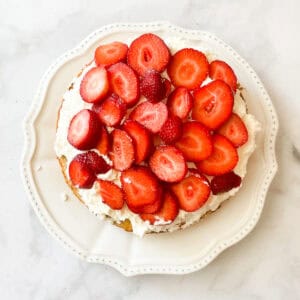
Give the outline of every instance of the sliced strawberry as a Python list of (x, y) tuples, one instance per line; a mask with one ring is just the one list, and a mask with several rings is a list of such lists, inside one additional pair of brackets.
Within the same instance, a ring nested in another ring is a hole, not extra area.
[(181, 137), (182, 133), (182, 124), (181, 119), (176, 116), (170, 115), (162, 127), (158, 134), (163, 141), (167, 144), (169, 144), (173, 143), (179, 139)]
[(106, 125), (109, 126), (113, 127), (119, 125), (126, 113), (126, 105), (121, 98), (120, 98), (116, 95), (113, 94), (107, 98), (99, 104), (94, 104), (92, 108), (92, 110), (96, 112), (101, 122)]
[(154, 175), (148, 168), (144, 167), (138, 167), (132, 168), (122, 172), (121, 177), (121, 181), (123, 190), (125, 194), (125, 200), (128, 206), (136, 208), (141, 207), (152, 204), (157, 201), (161, 194), (161, 188), (157, 179)]
[(214, 80), (218, 79), (222, 80), (227, 84), (230, 86), (234, 93), (235, 91), (236, 93), (237, 85), (237, 78), (233, 70), (226, 62), (218, 60), (214, 60), (216, 61), (211, 62), (209, 66), (209, 77)]
[(180, 208), (188, 212), (192, 212), (198, 210), (202, 206), (203, 206), (208, 199), (210, 194), (210, 188), (209, 184), (207, 180), (204, 176), (196, 175), (198, 176), (192, 175), (185, 178), (180, 182), (172, 185), (171, 188), (173, 193), (174, 193), (178, 200)]
[(164, 89), (165, 91), (165, 96), (163, 97), (167, 98), (170, 94), (172, 90), (172, 85), (170, 81), (166, 78), (163, 78)]
[(113, 162), (113, 166), (116, 170), (121, 171), (128, 169), (132, 164), (134, 160), (134, 148), (132, 140), (129, 136), (125, 131), (119, 129), (115, 129), (112, 133), (112, 148), (110, 153), (109, 154), (110, 158)]
[(238, 147), (243, 145), (244, 144), (248, 141), (248, 132), (246, 127), (244, 123), (240, 117), (236, 114), (232, 113), (231, 117), (218, 129), (218, 133), (224, 136), (230, 140), (235, 147)]
[(133, 141), (135, 152), (135, 163), (138, 164), (145, 160), (148, 156), (152, 147), (152, 139), (149, 131), (144, 127), (137, 122), (132, 120), (126, 120), (124, 124), (123, 123), (123, 128), (128, 134), (132, 139)]
[(91, 188), (93, 185), (96, 178), (94, 171), (89, 168), (88, 165), (81, 161), (75, 160), (73, 159), (70, 164), (69, 167), (68, 172), (69, 170), (69, 176), (72, 183), (75, 187), (82, 188)]
[(160, 223), (162, 219), (164, 222), (171, 223), (175, 220), (179, 212), (179, 208), (178, 203), (176, 197), (169, 192), (168, 191), (164, 193), (162, 206), (158, 212), (154, 213), (144, 213), (140, 214), (140, 217), (145, 221), (149, 221), (149, 223), (153, 225), (156, 221), (160, 221)]
[(100, 65), (109, 66), (116, 63), (123, 61), (125, 61), (127, 56), (128, 47), (126, 44), (119, 42), (112, 42), (112, 43), (101, 45), (95, 50), (95, 61), (98, 66)]
[(174, 86), (180, 86), (185, 87), (189, 89), (194, 89), (200, 86), (201, 84), (206, 78), (208, 74), (208, 69), (209, 65), (205, 55), (201, 52), (197, 50), (189, 48), (184, 48), (175, 53), (171, 59), (167, 70), (170, 78)]
[(238, 162), (238, 154), (236, 149), (229, 140), (221, 135), (216, 134), (212, 137), (213, 145), (213, 151), (211, 155), (207, 159), (195, 164), (200, 172), (209, 175), (221, 175), (229, 172), (234, 169)]
[(109, 86), (107, 73), (106, 69), (102, 66), (98, 66), (100, 67), (95, 67), (89, 70), (84, 76), (81, 82), (80, 87), (80, 94), (82, 98), (85, 102), (91, 103), (95, 103), (99, 102), (103, 99), (104, 99), (109, 89)]
[(186, 119), (189, 114), (193, 106), (193, 98), (187, 88), (181, 87), (177, 87), (169, 96), (168, 98), (167, 105), (170, 111), (173, 115), (177, 116), (182, 119)]
[(151, 169), (158, 178), (163, 181), (168, 182), (176, 182), (181, 180), (186, 174), (187, 170), (187, 166), (184, 158), (182, 153), (176, 148), (172, 146), (162, 146), (157, 148), (153, 155), (151, 157), (149, 163)]
[(160, 130), (167, 119), (168, 115), (168, 111), (166, 106), (163, 102), (159, 102), (154, 104), (147, 101), (141, 103), (135, 107), (135, 109), (131, 112), (130, 117), (131, 119), (136, 121), (148, 129), (153, 133), (157, 133)]
[(154, 103), (159, 101), (163, 99), (164, 98), (166, 93), (165, 88), (164, 82), (159, 72), (158, 72), (154, 70), (148, 70), (141, 79), (140, 86), (140, 92), (143, 96), (147, 98), (148, 101)]
[(129, 107), (134, 105), (138, 101), (139, 97), (139, 82), (137, 77), (134, 71), (127, 65), (121, 62), (120, 62), (113, 65), (108, 68), (108, 75), (111, 91), (119, 96)]
[(213, 193), (214, 194), (218, 194), (226, 192), (236, 187), (240, 186), (241, 182), (241, 177), (233, 172), (230, 172), (222, 175), (216, 176), (211, 180), (211, 189)]
[(181, 150), (186, 160), (194, 162), (200, 161), (207, 158), (211, 155), (213, 149), (211, 136), (209, 130), (205, 126), (198, 122), (194, 121), (190, 122), (183, 123), (183, 133), (181, 137), (174, 145), (180, 150)]
[(100, 132), (99, 138), (96, 146), (95, 147), (100, 153), (101, 154), (106, 155), (108, 153), (109, 149), (110, 142), (109, 141), (109, 135), (105, 127), (102, 126)]
[(69, 125), (67, 139), (70, 144), (74, 147), (80, 150), (88, 150), (95, 147), (98, 141), (99, 135), (101, 129), (101, 125), (98, 118), (96, 113), (92, 111), (87, 109), (83, 109), (76, 114), (71, 120)]
[(143, 76), (147, 70), (152, 69), (161, 72), (165, 69), (169, 61), (170, 55), (168, 48), (162, 39), (151, 33), (143, 34), (132, 42), (129, 48), (127, 60), (129, 65), (140, 75)]

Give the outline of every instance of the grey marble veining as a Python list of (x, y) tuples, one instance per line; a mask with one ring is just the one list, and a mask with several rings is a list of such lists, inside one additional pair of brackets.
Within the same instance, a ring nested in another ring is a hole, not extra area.
[[(194, 1), (190, 0), (174, 1), (159, 0), (147, 1), (90, 1), (78, 0), (58, 1), (16, 0), (10, 1), (0, 0), (0, 110), (2, 114), (0, 118), (0, 197), (1, 201), (0, 218), (0, 294), (2, 299), (155, 299), (300, 299), (300, 132), (300, 101), (298, 90), (300, 83), (300, 54), (299, 18), (300, 4), (298, 0), (276, 1), (255, 0), (251, 1)], [(25, 195), (21, 181), (19, 167), (23, 144), (22, 121), (29, 107), (41, 76), (54, 59), (77, 44), (92, 31), (108, 23), (124, 21), (149, 21), (168, 20), (181, 26), (212, 31), (231, 45), (254, 67), (268, 90), (279, 115), (280, 129), (277, 144), (279, 171), (270, 189), (262, 216), (257, 226), (248, 237), (222, 254), (204, 270), (184, 276), (165, 276), (151, 275), (126, 278), (108, 266), (88, 264), (68, 254), (44, 229), (35, 215)]]

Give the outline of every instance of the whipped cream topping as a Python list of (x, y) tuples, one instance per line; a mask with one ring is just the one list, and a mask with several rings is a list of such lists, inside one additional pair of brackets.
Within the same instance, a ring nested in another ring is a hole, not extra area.
[[(195, 212), (187, 212), (181, 209), (176, 219), (171, 223), (158, 218), (153, 226), (147, 221), (143, 221), (138, 215), (130, 211), (126, 205), (120, 210), (114, 210), (102, 202), (101, 197), (98, 192), (98, 185), (96, 181), (91, 189), (78, 189), (78, 193), (90, 211), (102, 218), (109, 216), (111, 220), (117, 223), (127, 219), (131, 221), (133, 232), (141, 237), (148, 232), (175, 231), (181, 228), (185, 228), (198, 221), (204, 215), (208, 212), (216, 210), (222, 202), (235, 195), (241, 186), (224, 193), (216, 195), (211, 195), (205, 204)], [(69, 164), (76, 154), (83, 152), (68, 144), (67, 137), (69, 124), (72, 118), (76, 113), (85, 108), (90, 109), (92, 105), (83, 101), (79, 92), (80, 84), (83, 77), (88, 70), (95, 66), (95, 62), (86, 66), (80, 76), (74, 78), (72, 82), (72, 88), (67, 91), (64, 95), (56, 134), (55, 151), (58, 157), (64, 156)], [(234, 172), (242, 178), (246, 175), (247, 162), (255, 148), (255, 134), (260, 130), (260, 125), (253, 115), (248, 114), (245, 102), (242, 98), (239, 89), (235, 95), (233, 111), (241, 117), (245, 124), (248, 130), (248, 139), (247, 143), (238, 148), (239, 160)], [(182, 48), (188, 47), (192, 47), (205, 53), (210, 61), (216, 58), (208, 48), (201, 43), (173, 37), (164, 39), (172, 54)], [(121, 173), (112, 169), (106, 173), (98, 175), (99, 179), (112, 181), (121, 187), (120, 178)], [(101, 155), (107, 162), (111, 164), (111, 162), (107, 156)], [(208, 83), (211, 79), (206, 79), (202, 86)], [(107, 129), (111, 131), (112, 127)], [(130, 44), (131, 40), (126, 43)], [(165, 78), (168, 75), (164, 74)]]

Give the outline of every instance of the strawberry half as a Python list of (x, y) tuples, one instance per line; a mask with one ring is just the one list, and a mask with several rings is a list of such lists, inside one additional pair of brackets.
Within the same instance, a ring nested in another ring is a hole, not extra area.
[(124, 202), (123, 192), (122, 189), (112, 182), (110, 181), (103, 180), (97, 179), (98, 186), (97, 190), (102, 199), (102, 202), (106, 204), (110, 207), (115, 210), (119, 210), (123, 208)]
[(168, 115), (168, 110), (166, 105), (162, 102), (154, 103), (154, 104), (147, 101), (146, 101), (142, 103), (141, 103), (135, 107), (133, 111), (130, 114), (130, 119), (137, 121), (139, 123), (148, 129), (153, 133), (158, 133), (167, 119)]
[(226, 192), (236, 187), (240, 186), (241, 182), (241, 177), (233, 172), (230, 172), (225, 174), (213, 177), (213, 178), (211, 181), (211, 189), (214, 195)]
[(127, 62), (139, 75), (144, 76), (146, 71), (152, 69), (158, 72), (162, 72), (166, 67), (169, 61), (170, 56), (169, 49), (161, 38), (151, 33), (142, 35), (133, 41), (130, 46), (128, 52)]
[(211, 136), (208, 129), (200, 123), (195, 121), (190, 122), (183, 123), (183, 133), (181, 137), (174, 145), (182, 152), (184, 156), (187, 161), (197, 162), (207, 158), (211, 155), (213, 149)]
[(106, 69), (102, 66), (98, 66), (100, 67), (95, 67), (89, 70), (84, 76), (81, 82), (80, 87), (80, 94), (82, 98), (85, 102), (92, 103), (96, 103), (101, 101), (105, 97), (108, 92), (109, 88), (108, 78)]
[(218, 60), (214, 60), (216, 61), (211, 62), (209, 66), (209, 77), (214, 80), (218, 80), (216, 79), (222, 80), (231, 87), (232, 91), (236, 93), (237, 85), (237, 78), (233, 70), (226, 62)]
[(187, 166), (184, 158), (182, 153), (176, 148), (172, 146), (159, 146), (155, 151), (151, 157), (149, 161), (150, 168), (157, 177), (161, 180), (167, 182), (176, 182), (181, 180), (186, 174), (187, 170)]
[(141, 78), (140, 85), (140, 92), (143, 96), (147, 98), (148, 101), (154, 103), (159, 101), (163, 99), (164, 98), (166, 93), (165, 88), (164, 82), (159, 72), (158, 72), (154, 70), (149, 70), (145, 72), (144, 77)]
[(167, 144), (169, 144), (173, 143), (179, 139), (181, 137), (182, 133), (182, 123), (180, 119), (176, 116), (170, 115), (164, 124), (161, 129), (158, 133), (159, 137)]
[(106, 155), (108, 153), (110, 144), (109, 139), (109, 135), (105, 127), (102, 126), (100, 132), (99, 138), (96, 146), (95, 147), (100, 153), (101, 154)]
[(119, 96), (129, 107), (134, 105), (138, 101), (139, 97), (139, 82), (137, 77), (134, 71), (127, 65), (124, 63), (120, 62), (113, 65), (108, 68), (108, 75), (110, 87), (111, 91)]
[(218, 129), (218, 133), (224, 136), (230, 140), (235, 147), (238, 147), (244, 145), (248, 140), (248, 132), (246, 127), (244, 123), (240, 117), (236, 114), (232, 113), (231, 117)]
[(96, 113), (92, 111), (87, 109), (83, 109), (76, 114), (71, 120), (69, 125), (67, 139), (70, 144), (74, 147), (80, 150), (88, 150), (95, 147), (98, 141), (99, 135), (101, 129), (101, 125), (98, 118)]
[(127, 56), (128, 47), (125, 43), (117, 42), (116, 41), (108, 44), (100, 45), (95, 51), (95, 61), (98, 66), (100, 65), (109, 66), (116, 63), (123, 61), (125, 61)]
[(187, 88), (182, 87), (178, 87), (169, 95), (167, 103), (169, 110), (173, 115), (177, 116), (182, 119), (186, 119), (189, 114), (193, 106), (193, 98)]
[(149, 223), (153, 225), (156, 221), (161, 221), (161, 219), (165, 221), (165, 222), (172, 223), (176, 218), (179, 212), (179, 208), (178, 203), (176, 197), (169, 192), (168, 191), (164, 193), (163, 198), (163, 203), (161, 207), (157, 212), (153, 213), (144, 213), (140, 214), (140, 217), (145, 221), (149, 221)]
[(129, 207), (139, 208), (144, 206), (153, 204), (154, 202), (158, 200), (161, 195), (161, 188), (157, 179), (154, 175), (148, 168), (144, 167), (138, 167), (136, 168), (131, 168), (127, 170), (122, 172), (121, 177), (121, 181), (123, 190), (125, 194), (125, 201)]
[(99, 104), (94, 104), (92, 108), (92, 110), (96, 112), (101, 122), (107, 126), (109, 126), (113, 127), (119, 125), (126, 113), (126, 105), (118, 96), (113, 94), (107, 98)]
[(225, 82), (220, 80), (216, 80), (195, 91), (194, 94), (194, 106), (192, 112), (192, 117), (193, 119), (202, 123), (209, 128), (214, 130), (223, 124), (231, 115), (234, 101), (232, 92), (229, 86)]
[(152, 147), (152, 139), (149, 131), (144, 127), (137, 122), (132, 120), (126, 120), (122, 127), (128, 134), (132, 139), (133, 141), (135, 152), (135, 163), (138, 164), (145, 160), (148, 156)]
[(184, 48), (175, 53), (171, 59), (167, 71), (170, 78), (174, 86), (180, 86), (185, 87), (188, 89), (194, 89), (200, 86), (206, 78), (208, 74), (208, 69), (209, 65), (205, 55), (201, 52), (197, 50), (189, 48)]
[(198, 176), (192, 175), (185, 178), (180, 182), (172, 185), (171, 188), (172, 191), (175, 195), (177, 197), (180, 208), (188, 212), (192, 212), (198, 210), (202, 206), (203, 206), (208, 199), (210, 194), (210, 188), (209, 184), (207, 180), (204, 176), (196, 175)]
[(234, 169), (238, 162), (238, 154), (236, 149), (229, 140), (221, 135), (216, 134), (212, 137), (213, 145), (213, 151), (211, 155), (207, 159), (195, 164), (200, 172), (209, 175), (221, 175), (229, 172)]
[(114, 169), (121, 171), (128, 169), (132, 164), (134, 160), (134, 148), (132, 140), (129, 136), (124, 130), (116, 129), (112, 132), (112, 148), (110, 153), (109, 154), (110, 159), (112, 160)]
[(163, 78), (163, 81), (165, 93), (164, 98), (166, 97), (167, 98), (170, 94), (172, 90), (172, 85), (170, 81), (167, 78)]

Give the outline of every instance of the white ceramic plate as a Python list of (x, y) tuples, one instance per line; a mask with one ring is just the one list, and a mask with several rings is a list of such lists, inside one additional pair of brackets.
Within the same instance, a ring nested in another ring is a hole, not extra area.
[[(74, 49), (62, 56), (48, 69), (41, 82), (30, 112), (25, 122), (25, 148), (22, 165), (23, 178), (29, 198), (36, 213), (47, 230), (67, 249), (88, 262), (101, 263), (112, 266), (127, 276), (149, 273), (183, 274), (199, 270), (208, 264), (222, 251), (245, 237), (254, 227), (260, 216), (268, 188), (277, 170), (274, 146), (278, 127), (277, 117), (271, 101), (261, 82), (251, 67), (230, 47), (218, 38), (207, 32), (183, 29), (165, 22), (140, 24), (115, 24), (104, 27), (91, 34)], [(73, 196), (64, 180), (54, 152), (54, 143), (57, 112), (61, 103), (61, 98), (74, 76), (92, 58), (95, 47), (101, 42), (106, 42), (119, 39), (120, 33), (126, 32), (130, 36), (137, 36), (145, 32), (153, 32), (163, 37), (172, 34), (209, 43), (216, 53), (231, 65), (236, 72), (239, 80), (246, 89), (246, 98), (249, 111), (258, 119), (262, 126), (262, 130), (257, 136), (257, 149), (249, 161), (247, 174), (243, 186), (235, 197), (227, 202), (217, 211), (197, 224), (179, 232), (163, 234), (151, 234), (140, 238), (94, 216)], [(61, 198), (62, 193), (69, 195), (70, 201), (63, 202)]]

